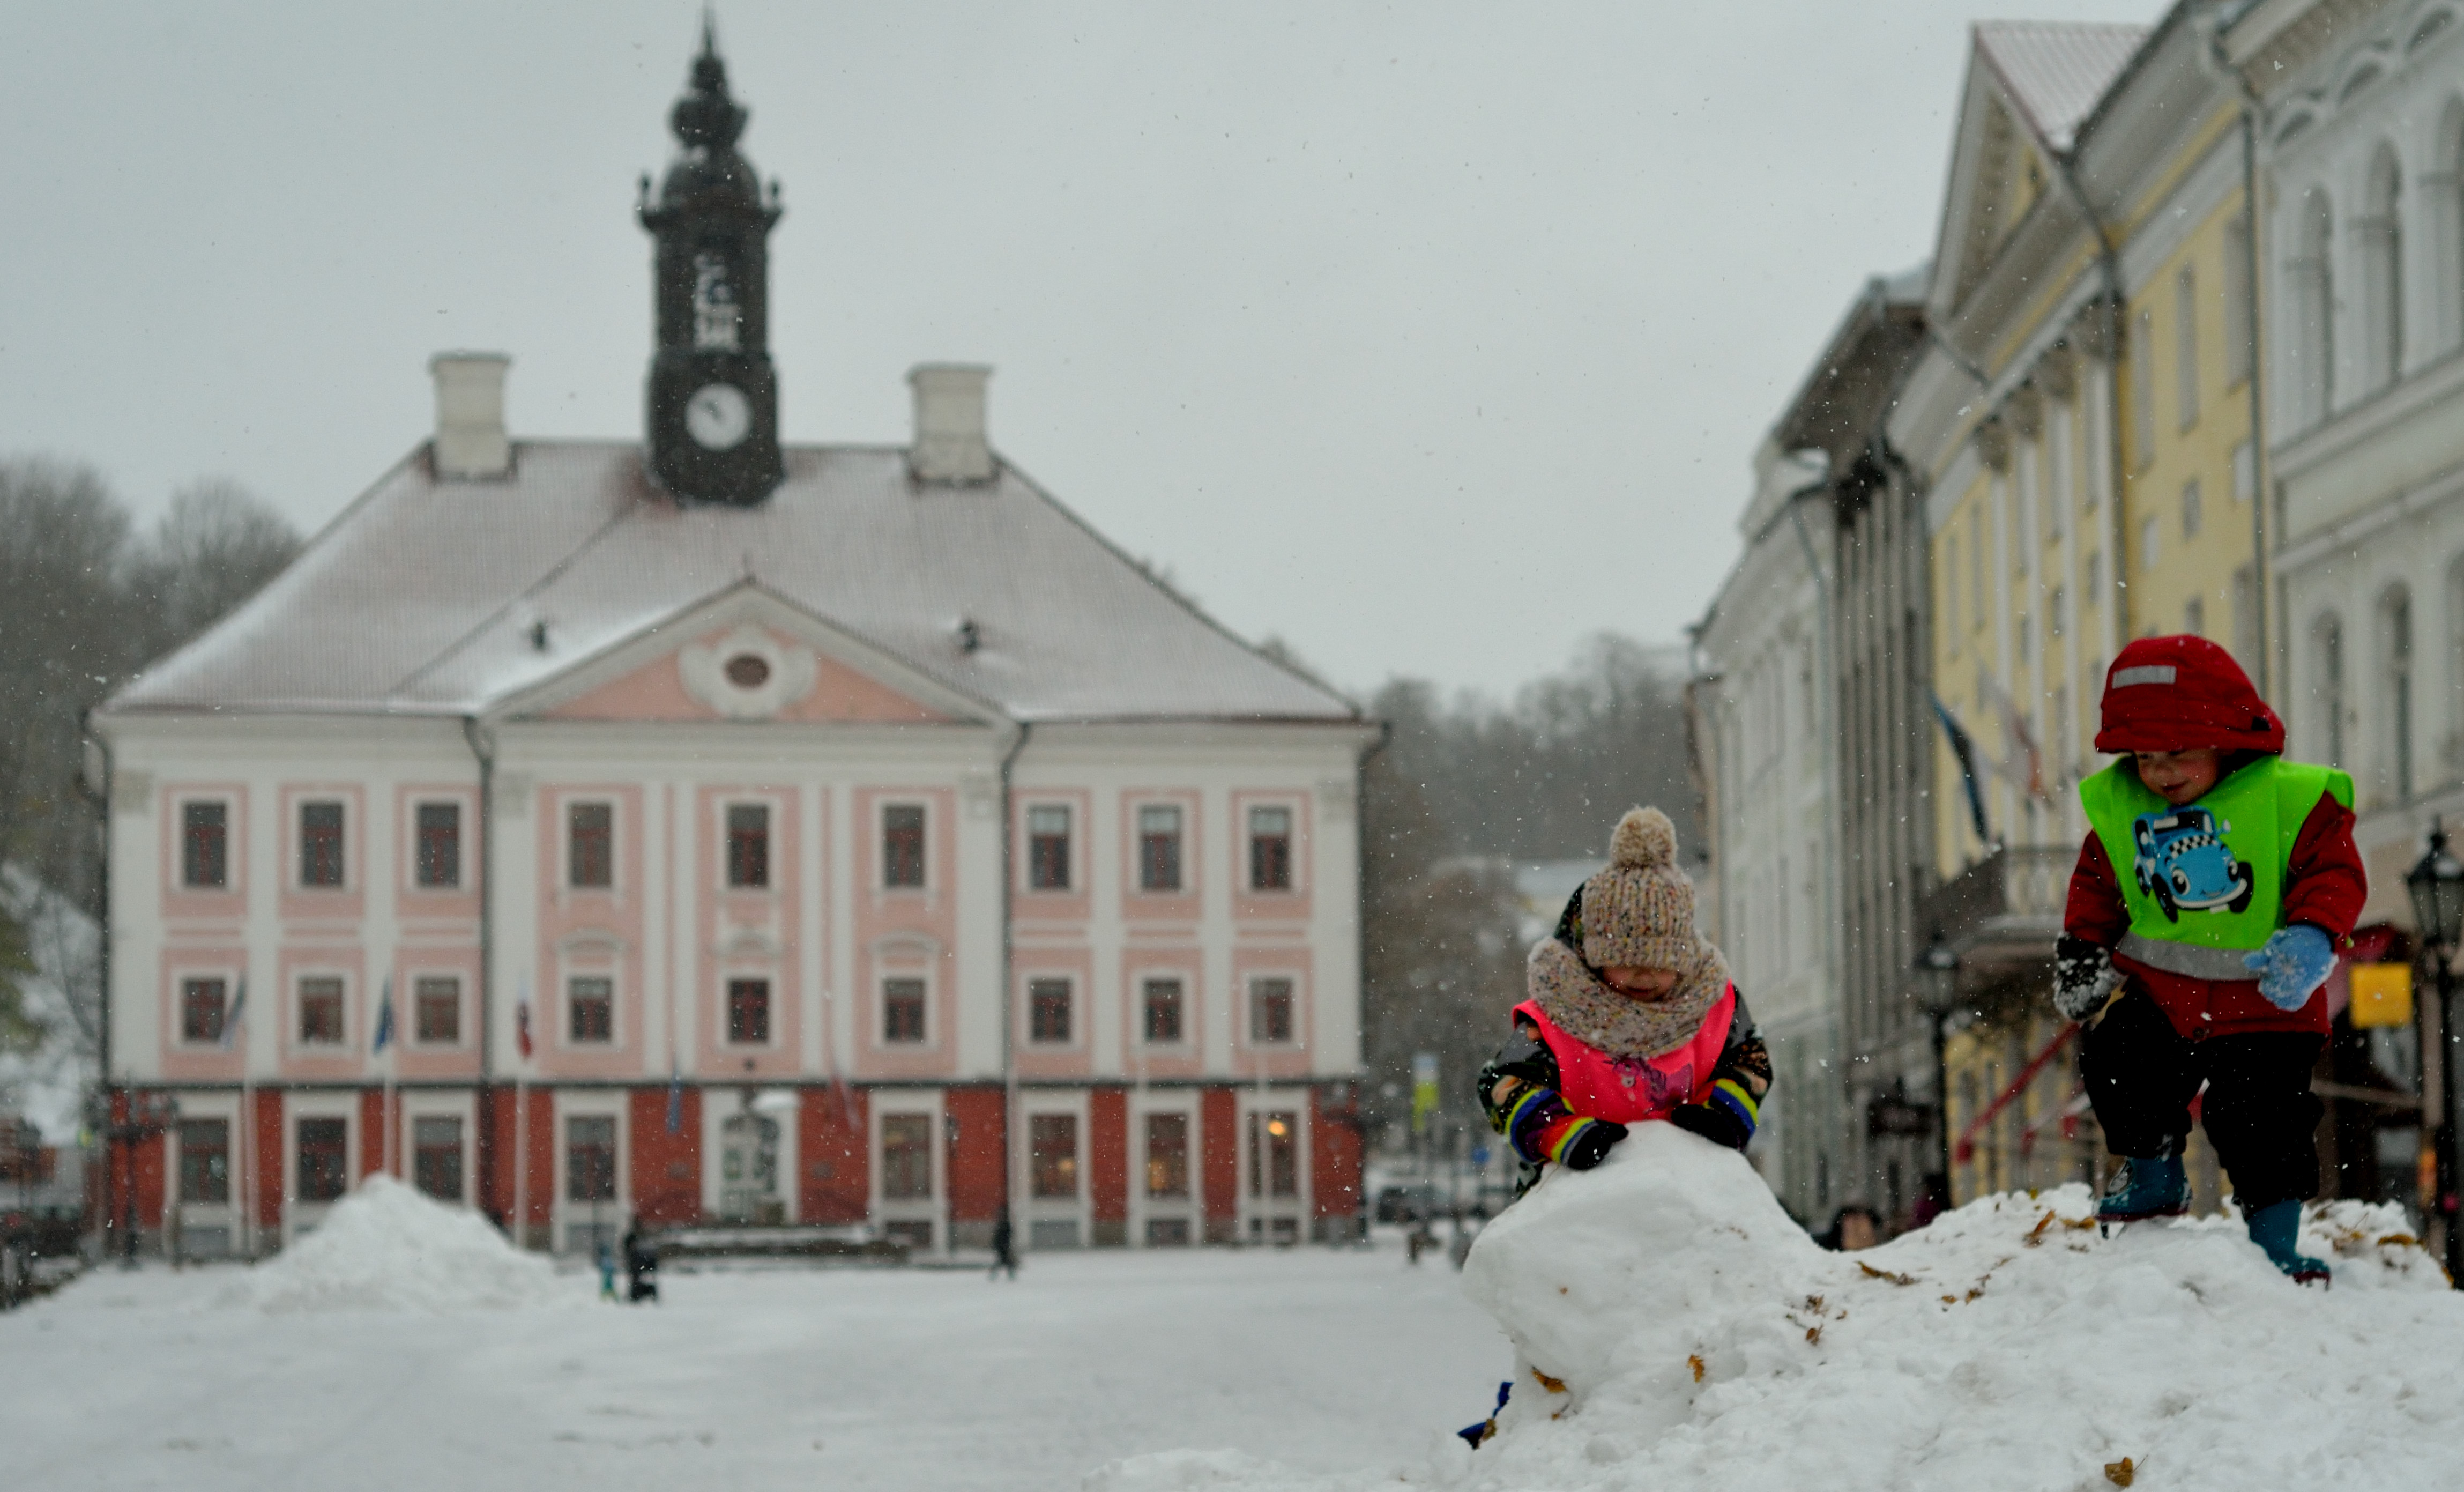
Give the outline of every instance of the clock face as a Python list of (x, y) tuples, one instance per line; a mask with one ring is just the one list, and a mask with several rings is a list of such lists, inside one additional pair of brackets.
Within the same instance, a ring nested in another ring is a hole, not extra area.
[(689, 398), (684, 415), (688, 433), (697, 444), (711, 451), (727, 451), (743, 441), (752, 429), (752, 409), (744, 391), (729, 384), (714, 383), (697, 390)]

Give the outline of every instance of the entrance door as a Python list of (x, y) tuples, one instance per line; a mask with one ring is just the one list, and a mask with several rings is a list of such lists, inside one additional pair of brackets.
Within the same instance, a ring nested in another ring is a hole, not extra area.
[(1297, 1109), (1253, 1108), (1246, 1113), (1243, 1163), (1247, 1233), (1252, 1243), (1295, 1243), (1304, 1236), (1305, 1197), (1302, 1121)]
[(720, 1216), (729, 1222), (776, 1223), (784, 1221), (784, 1208), (780, 1193), (780, 1124), (760, 1113), (743, 1112), (728, 1117), (722, 1124)]

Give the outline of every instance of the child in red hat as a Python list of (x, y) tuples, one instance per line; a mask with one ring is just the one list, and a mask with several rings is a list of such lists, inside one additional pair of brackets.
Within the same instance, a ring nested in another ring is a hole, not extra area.
[(2283, 726), (2225, 649), (2195, 635), (2145, 638), (2126, 646), (2107, 673), (2097, 748), (2123, 758), (2079, 785), (2090, 830), (2074, 872), (2057, 960), (2056, 1005), (2065, 1017), (2083, 1022), (2081, 1072), (2109, 1150), (2120, 1160), (2099, 1207), (2106, 1222), (2183, 1214), (2189, 1195), (2181, 1159), (2192, 1101), (2205, 1083), (2202, 1125), (2231, 1178), (2251, 1236), (2280, 1270), (2298, 1281), (2325, 1280), (2326, 1265), (2295, 1248), (2301, 1202), (2318, 1193), (2321, 1173), (2313, 1135), (2323, 1110), (2309, 1082), (2330, 1024), (2321, 989), (2366, 897), (2365, 872), (2352, 837), (2352, 782), (2342, 770), (2282, 761)]

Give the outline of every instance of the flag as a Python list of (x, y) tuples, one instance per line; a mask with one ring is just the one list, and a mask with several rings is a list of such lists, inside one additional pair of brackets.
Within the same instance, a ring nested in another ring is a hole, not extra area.
[(227, 1049), (233, 1044), (240, 1020), (244, 1014), (247, 991), (246, 981), (244, 976), (237, 981), (232, 1002), (224, 1017), (218, 1044)]
[(1980, 843), (1991, 843), (1975, 759), (1974, 743), (1937, 694), (1930, 696), (1935, 713), (1960, 769), (1973, 829)]
[(666, 1129), (671, 1135), (681, 1133), (683, 1128), (684, 1091), (679, 1068), (671, 1057), (671, 1082), (669, 1086), (666, 1118)]
[(373, 1054), (381, 1054), (394, 1038), (394, 1019), (391, 976), (384, 981), (372, 1049)]
[(516, 1016), (516, 1034), (518, 1052), (522, 1058), (529, 1059), (533, 1053), (533, 1041), (531, 1033), (530, 993), (528, 981), (526, 977), (521, 983)]

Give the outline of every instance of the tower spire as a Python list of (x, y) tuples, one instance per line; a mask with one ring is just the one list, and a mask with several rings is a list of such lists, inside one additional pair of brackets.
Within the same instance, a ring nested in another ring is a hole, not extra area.
[(652, 201), (647, 194), (638, 215), (655, 239), (656, 343), (649, 388), (649, 465), (656, 481), (681, 501), (751, 504), (765, 498), (784, 473), (777, 437), (775, 375), (767, 348), (766, 236), (781, 213), (774, 196), (765, 203), (757, 173), (737, 147), (749, 115), (733, 98), (716, 42), (715, 14), (706, 7), (687, 90), (671, 109), (670, 122), (679, 146)]

